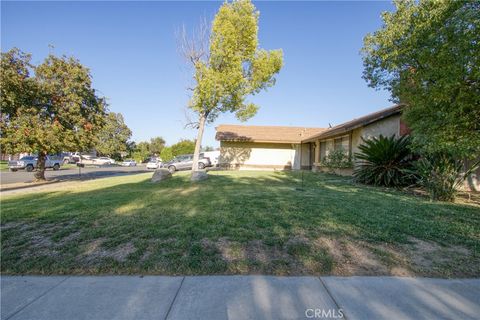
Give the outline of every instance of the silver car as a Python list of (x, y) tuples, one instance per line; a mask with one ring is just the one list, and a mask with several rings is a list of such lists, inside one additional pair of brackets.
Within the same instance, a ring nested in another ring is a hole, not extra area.
[[(23, 156), (20, 160), (14, 161), (9, 161), (8, 164), (10, 171), (14, 172), (18, 170), (22, 170), (24, 169), (29, 172), (33, 171), (37, 166), (38, 156)], [(45, 168), (51, 168), (54, 170), (59, 170), (62, 160), (55, 157), (47, 156), (45, 158)]]
[[(163, 163), (163, 167), (168, 169), (172, 173), (179, 170), (191, 170), (193, 166), (193, 157), (192, 153), (187, 155), (180, 155), (176, 157), (172, 160), (164, 164)], [(211, 166), (210, 158), (206, 157), (201, 153), (199, 157), (198, 168), (201, 169)]]

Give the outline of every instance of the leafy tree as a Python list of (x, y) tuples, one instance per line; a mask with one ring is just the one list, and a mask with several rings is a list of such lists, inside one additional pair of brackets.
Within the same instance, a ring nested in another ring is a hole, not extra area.
[(136, 146), (131, 156), (132, 156), (133, 159), (138, 162), (142, 162), (146, 160), (150, 155), (150, 144), (147, 142), (142, 141), (144, 142), (139, 142)]
[(125, 123), (122, 114), (118, 113), (110, 112), (105, 119), (105, 125), (100, 131), (97, 138), (96, 149), (100, 154), (105, 155), (111, 156), (114, 154), (125, 152), (127, 151), (127, 142), (130, 138), (132, 133), (131, 131)]
[(103, 126), (106, 109), (105, 99), (97, 96), (92, 86), (90, 71), (77, 60), (71, 57), (57, 57), (50, 54), (41, 65), (33, 66), (30, 61), (31, 57), (16, 48), (1, 54), (1, 108), (0, 125), (1, 135), (0, 140), (3, 150), (8, 153), (27, 152), (38, 154), (38, 168), (34, 178), (44, 181), (45, 161), (47, 154), (60, 152), (64, 150), (85, 150), (90, 148), (97, 134)]
[(149, 149), (150, 153), (158, 156), (159, 155), (160, 155), (162, 150), (165, 146), (165, 140), (161, 137), (155, 137), (150, 139)]
[(209, 55), (203, 50), (204, 46), (193, 41), (184, 41), (181, 46), (184, 55), (193, 65), (195, 86), (188, 106), (198, 117), (197, 127), (198, 131), (194, 153), (193, 171), (198, 170), (198, 162), (201, 144), (205, 125), (214, 121), (220, 113), (233, 112), (240, 120), (245, 121), (256, 114), (258, 107), (252, 103), (245, 102), (246, 97), (274, 85), (275, 81), (274, 75), (279, 72), (283, 64), (282, 51), (278, 50), (267, 51), (258, 48), (258, 25), (259, 13), (250, 0), (235, 0), (231, 2), (225, 2), (220, 8), (213, 21), (209, 43)]
[(449, 153), (459, 157), (476, 157), (480, 151), (480, 1), (429, 1), (395, 0), (395, 12), (386, 12), (382, 14), (384, 24), (381, 29), (365, 37), (363, 50), (364, 77), (371, 87), (390, 90), (394, 100), (408, 105), (404, 114), (405, 120), (413, 132), (413, 142), (417, 148), (426, 153)]
[(196, 144), (194, 140), (191, 140), (183, 139), (171, 146), (171, 150), (174, 157), (179, 155), (186, 154), (191, 154), (194, 152)]
[(125, 153), (121, 153), (122, 155), (122, 159), (124, 156), (128, 156), (131, 157), (133, 153), (136, 149), (137, 145), (135, 141), (127, 141), (126, 146), (126, 151)]
[(174, 157), (171, 147), (164, 147), (161, 152), (160, 155), (160, 159), (161, 157), (162, 161), (169, 161), (173, 159)]

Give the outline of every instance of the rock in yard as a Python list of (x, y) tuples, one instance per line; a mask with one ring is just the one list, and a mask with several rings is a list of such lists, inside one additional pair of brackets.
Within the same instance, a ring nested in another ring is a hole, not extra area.
[(208, 178), (208, 175), (206, 171), (193, 171), (191, 177), (191, 181), (199, 181), (204, 180)]
[(168, 169), (163, 168), (155, 170), (151, 180), (153, 182), (158, 182), (169, 179), (173, 176), (172, 175), (169, 171)]

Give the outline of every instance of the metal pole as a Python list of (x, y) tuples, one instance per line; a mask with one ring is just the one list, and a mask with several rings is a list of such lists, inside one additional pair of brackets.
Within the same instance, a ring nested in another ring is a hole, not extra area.
[(301, 188), (297, 188), (298, 191), (304, 191), (304, 173), (302, 169), (302, 159), (303, 161), (302, 152), (303, 154), (302, 146), (302, 142), (300, 142), (300, 151), (299, 149), (300, 155), (300, 165), (299, 165), (301, 172)]

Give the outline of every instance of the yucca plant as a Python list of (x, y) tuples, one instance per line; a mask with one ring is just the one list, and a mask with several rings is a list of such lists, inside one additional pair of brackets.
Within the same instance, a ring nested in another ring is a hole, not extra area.
[(362, 139), (364, 143), (359, 146), (360, 152), (354, 154), (357, 161), (354, 171), (355, 180), (362, 183), (380, 186), (395, 187), (399, 187), (411, 184), (414, 180), (411, 172), (412, 164), (414, 157), (410, 149), (410, 138), (406, 136), (398, 138), (394, 136), (388, 137), (381, 136), (370, 139)]
[(480, 162), (473, 164), (469, 169), (465, 170), (463, 161), (447, 154), (436, 154), (434, 155), (426, 155), (416, 162), (414, 167), (414, 171), (417, 178), (417, 184), (428, 192), (432, 200), (453, 201), (459, 188), (472, 172), (478, 168)]

